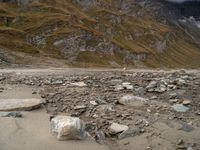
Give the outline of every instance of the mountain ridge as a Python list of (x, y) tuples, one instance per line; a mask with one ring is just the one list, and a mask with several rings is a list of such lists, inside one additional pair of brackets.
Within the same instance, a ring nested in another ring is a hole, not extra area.
[(174, 68), (181, 67), (198, 68), (200, 65), (200, 46), (198, 37), (189, 32), (185, 25), (177, 22), (172, 25), (168, 20), (172, 20), (168, 14), (161, 11), (169, 8), (158, 0), (153, 2), (148, 0), (138, 2), (137, 0), (133, 1), (127, 0), (123, 1), (117, 0), (82, 0), (39, 0), (35, 1), (29, 1), (24, 5), (19, 6), (20, 3), (0, 2), (0, 47), (9, 55), (13, 54), (13, 61), (11, 58), (11, 63), (23, 64), (23, 60), (14, 56), (18, 53), (23, 53), (34, 57), (43, 56), (56, 58), (65, 60), (67, 65), (78, 66), (104, 66), (119, 67), (123, 66), (140, 67), (151, 67), (156, 68), (161, 67)]

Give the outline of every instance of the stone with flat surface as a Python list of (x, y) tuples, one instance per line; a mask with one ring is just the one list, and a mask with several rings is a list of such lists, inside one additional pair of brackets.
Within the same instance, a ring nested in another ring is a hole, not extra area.
[(41, 106), (41, 104), (43, 104), (44, 103), (42, 99), (4, 99), (0, 100), (0, 111), (26, 111), (35, 109)]

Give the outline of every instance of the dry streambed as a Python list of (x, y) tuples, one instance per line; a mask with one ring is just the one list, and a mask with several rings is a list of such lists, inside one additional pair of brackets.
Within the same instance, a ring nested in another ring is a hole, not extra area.
[[(80, 140), (91, 139), (96, 140), (97, 143), (106, 145), (111, 149), (163, 149), (164, 146), (167, 149), (181, 149), (192, 150), (200, 149), (200, 108), (200, 75), (198, 71), (188, 73), (183, 70), (171, 72), (136, 72), (132, 71), (126, 72), (114, 71), (110, 71), (99, 72), (99, 71), (69, 74), (69, 73), (37, 75), (25, 74), (12, 72), (0, 74), (0, 109), (3, 105), (12, 106), (5, 102), (12, 102), (15, 97), (15, 103), (20, 101), (32, 100), (36, 98), (50, 116), (49, 119), (49, 126), (53, 135), (59, 140)], [(0, 116), (5, 117), (23, 117), (23, 113), (11, 108), (16, 112), (8, 112), (10, 109), (1, 110)], [(20, 110), (26, 110), (20, 104)], [(36, 107), (31, 107), (32, 110)], [(27, 109), (30, 110), (30, 106)]]

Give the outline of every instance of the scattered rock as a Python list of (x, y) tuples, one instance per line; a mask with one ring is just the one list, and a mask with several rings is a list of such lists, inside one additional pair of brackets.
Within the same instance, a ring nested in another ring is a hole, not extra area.
[(100, 105), (97, 107), (97, 111), (100, 112), (104, 113), (103, 112), (105, 113), (108, 112), (113, 112), (114, 110), (114, 106), (110, 104), (106, 104), (104, 105)]
[(129, 127), (125, 125), (123, 125), (116, 123), (112, 123), (110, 127), (109, 128), (110, 134), (117, 134), (125, 131), (129, 129)]
[(21, 112), (0, 112), (0, 117), (10, 117), (17, 118), (21, 118), (22, 116)]
[(184, 105), (190, 105), (191, 103), (191, 101), (189, 100), (185, 100), (181, 103)]
[(171, 103), (176, 103), (180, 100), (178, 99), (172, 99), (168, 101)]
[(151, 81), (149, 84), (148, 86), (147, 84), (146, 90), (149, 92), (153, 92), (162, 93), (166, 91), (167, 89), (166, 85), (167, 87), (167, 83), (164, 81), (160, 81), (160, 83), (159, 83), (155, 81)]
[(200, 112), (196, 112), (196, 115), (200, 115)]
[(6, 78), (1, 72), (0, 74), (0, 81), (2, 81), (6, 79)]
[(157, 96), (153, 96), (149, 99), (154, 100), (159, 98)]
[(186, 85), (187, 82), (183, 79), (179, 78), (176, 80), (177, 85), (181, 86)]
[(105, 133), (101, 130), (97, 130), (99, 131), (96, 131), (95, 135), (95, 139), (98, 143), (103, 144), (103, 142), (106, 138)]
[(118, 139), (123, 139), (129, 137), (133, 137), (139, 134), (140, 132), (138, 128), (128, 128), (128, 129), (124, 131), (118, 135)]
[(77, 82), (75, 83), (71, 83), (71, 85), (81, 87), (86, 87), (87, 85), (83, 82)]
[(193, 148), (192, 147), (188, 147), (187, 150), (193, 150)]
[(0, 100), (0, 111), (27, 111), (35, 109), (40, 107), (44, 102), (43, 100), (39, 99), (2, 99), (4, 100)]
[(122, 84), (123, 88), (129, 90), (133, 90), (133, 84), (132, 86), (130, 82), (125, 82), (123, 83)]
[(190, 109), (189, 108), (181, 104), (175, 104), (177, 105), (173, 105), (172, 107), (175, 111), (180, 112), (186, 112)]
[(123, 105), (133, 106), (136, 107), (140, 107), (144, 105), (147, 100), (148, 102), (148, 99), (132, 95), (125, 95), (119, 99), (118, 102)]
[(53, 135), (56, 135), (58, 140), (82, 140), (86, 138), (87, 136), (87, 134), (85, 130), (85, 123), (83, 121), (76, 117), (62, 116), (57, 116), (51, 120), (51, 131)]
[(178, 94), (176, 93), (171, 93), (170, 95), (170, 99), (177, 99), (178, 98)]
[(148, 90), (149, 90), (153, 88), (157, 87), (157, 82), (155, 81), (151, 81), (147, 87), (145, 88)]
[(88, 107), (86, 106), (82, 105), (84, 106), (78, 106), (74, 107), (74, 110), (78, 110), (85, 109)]
[(116, 85), (115, 87), (115, 91), (119, 91), (124, 90), (124, 87), (121, 85)]
[(95, 101), (90, 101), (90, 105), (91, 104), (95, 106), (97, 106), (99, 104)]
[(130, 82), (125, 82), (123, 83), (121, 84), (123, 85), (116, 85), (115, 87), (115, 91), (120, 91), (125, 89), (128, 90), (133, 90), (133, 84), (132, 86)]
[(183, 126), (179, 129), (185, 131), (186, 132), (190, 132), (194, 130), (194, 128), (190, 125), (184, 122), (180, 124)]
[(177, 145), (182, 145), (184, 142), (182, 139), (178, 139)]

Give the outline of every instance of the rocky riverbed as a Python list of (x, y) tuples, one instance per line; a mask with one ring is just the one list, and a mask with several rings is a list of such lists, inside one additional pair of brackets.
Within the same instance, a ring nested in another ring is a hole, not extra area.
[[(50, 117), (48, 119), (50, 120), (58, 115), (75, 117), (81, 119), (85, 124), (84, 132), (87, 132), (89, 138), (98, 143), (106, 146), (110, 149), (129, 150), (145, 150), (143, 149), (154, 150), (166, 149), (173, 150), (179, 149), (192, 150), (196, 150), (200, 149), (200, 71), (188, 71), (182, 70), (166, 72), (167, 71), (139, 71), (135, 70), (125, 71), (115, 71), (111, 70), (103, 71), (96, 71), (73, 72), (69, 73), (64, 71), (59, 73), (43, 73), (37, 74), (18, 72), (4, 72), (0, 73), (0, 99), (11, 98), (15, 98), (19, 99), (21, 95), (29, 93), (25, 98), (38, 98), (43, 100), (42, 107)], [(14, 92), (16, 93), (12, 96), (9, 95)], [(22, 112), (22, 120), (23, 118), (23, 110)]]

